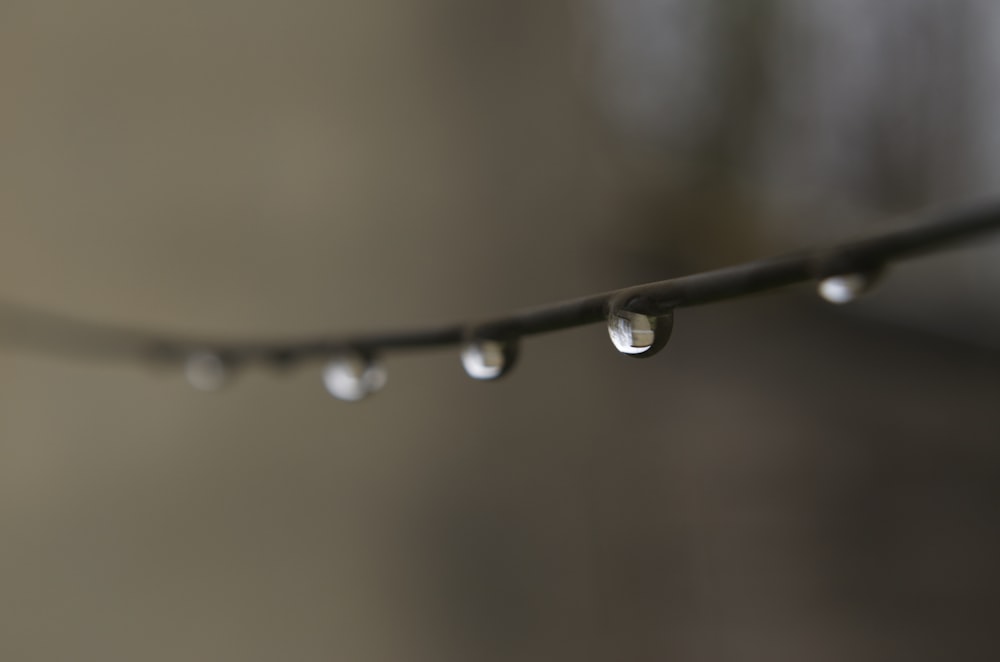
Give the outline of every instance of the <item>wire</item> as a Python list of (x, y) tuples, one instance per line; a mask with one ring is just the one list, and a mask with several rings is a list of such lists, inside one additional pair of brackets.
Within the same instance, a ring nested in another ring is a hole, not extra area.
[(422, 329), (369, 333), (338, 338), (240, 343), (206, 339), (174, 337), (110, 325), (81, 321), (9, 304), (0, 307), (0, 341), (58, 354), (101, 359), (134, 359), (181, 363), (191, 384), (209, 391), (222, 385), (236, 367), (255, 362), (281, 366), (322, 358), (331, 361), (324, 373), (325, 386), (336, 396), (348, 400), (359, 400), (385, 385), (385, 372), (378, 358), (386, 352), (462, 345), (461, 359), (470, 377), (492, 380), (507, 373), (516, 361), (519, 338), (607, 321), (612, 342), (625, 355), (641, 358), (655, 354), (669, 339), (674, 309), (711, 303), (808, 281), (818, 281), (820, 295), (832, 303), (849, 303), (870, 287), (888, 263), (964, 242), (1000, 228), (1000, 204), (996, 203), (933, 215), (923, 220), (880, 231), (829, 247), (798, 252), (676, 278), (644, 284), (530, 308), (493, 318)]

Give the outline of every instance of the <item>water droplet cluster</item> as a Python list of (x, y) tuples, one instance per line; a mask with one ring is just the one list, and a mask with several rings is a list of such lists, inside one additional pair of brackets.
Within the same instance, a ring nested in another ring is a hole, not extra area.
[[(646, 358), (656, 354), (665, 347), (671, 336), (674, 323), (674, 303), (664, 304), (662, 289), (659, 300), (654, 293), (644, 292), (639, 287), (620, 292), (606, 303), (608, 333), (613, 347), (622, 355), (634, 358)], [(322, 381), (327, 391), (337, 399), (350, 402), (360, 401), (381, 390), (387, 384), (387, 371), (372, 348), (350, 348), (342, 351), (327, 347), (320, 350), (328, 359), (322, 371)], [(461, 336), (459, 357), (465, 373), (474, 380), (489, 381), (499, 379), (510, 372), (518, 359), (520, 338), (514, 334), (496, 338), (486, 334), (485, 328), (469, 327), (465, 332), (457, 332), (443, 340), (435, 340), (435, 344), (453, 344)], [(217, 391), (229, 382), (237, 366), (239, 355), (210, 350), (198, 350), (187, 354), (184, 363), (184, 374), (192, 387), (205, 391)], [(818, 280), (817, 289), (822, 299), (835, 304), (845, 304), (855, 300), (872, 287), (878, 276), (878, 270), (856, 270), (824, 276)], [(298, 359), (290, 349), (272, 350), (267, 356), (270, 363), (277, 367), (287, 367)]]

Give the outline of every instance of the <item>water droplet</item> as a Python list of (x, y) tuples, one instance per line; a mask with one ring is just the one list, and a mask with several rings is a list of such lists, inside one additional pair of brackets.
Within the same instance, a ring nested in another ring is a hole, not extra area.
[(328, 363), (323, 371), (322, 379), (327, 391), (336, 398), (347, 401), (359, 401), (383, 388), (387, 381), (387, 371), (381, 363), (375, 359), (354, 354), (337, 357)]
[(230, 374), (229, 366), (221, 356), (212, 351), (195, 352), (187, 357), (184, 367), (184, 373), (187, 380), (192, 387), (204, 391), (216, 391), (222, 388), (228, 381)]
[(852, 302), (869, 289), (874, 281), (874, 277), (871, 273), (857, 272), (855, 273), (839, 274), (822, 279), (818, 285), (818, 291), (821, 297), (831, 303), (840, 305)]
[(657, 316), (652, 316), (625, 310), (621, 307), (612, 309), (608, 322), (608, 332), (614, 346), (620, 353), (637, 358), (644, 358), (654, 355), (668, 343), (673, 327), (673, 311)]
[(492, 380), (497, 379), (508, 373), (516, 361), (518, 350), (518, 343), (514, 340), (503, 341), (486, 339), (473, 339), (465, 344), (461, 351), (461, 360), (466, 373), (471, 377), (478, 380)]

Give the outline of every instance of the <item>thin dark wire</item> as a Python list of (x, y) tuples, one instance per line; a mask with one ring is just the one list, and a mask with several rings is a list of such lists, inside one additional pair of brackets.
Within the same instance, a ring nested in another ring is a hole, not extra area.
[(1000, 229), (1000, 203), (934, 215), (927, 220), (877, 232), (827, 248), (809, 250), (531, 308), (489, 319), (416, 330), (369, 333), (338, 338), (248, 343), (173, 337), (110, 325), (85, 322), (10, 304), (0, 307), (0, 341), (57, 354), (103, 359), (148, 359), (180, 362), (195, 354), (209, 352), (235, 365), (254, 361), (279, 364), (351, 353), (369, 356), (391, 350), (414, 350), (457, 345), (472, 339), (510, 340), (605, 321), (613, 305), (647, 315), (665, 315), (675, 308), (694, 306), (843, 274), (877, 272), (890, 262), (941, 249)]

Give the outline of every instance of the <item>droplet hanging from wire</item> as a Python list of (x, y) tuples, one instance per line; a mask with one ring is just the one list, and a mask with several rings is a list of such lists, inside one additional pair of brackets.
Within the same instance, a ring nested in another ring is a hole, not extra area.
[(627, 309), (627, 305), (635, 305), (634, 301), (623, 302), (619, 300), (611, 303), (609, 307), (608, 324), (608, 333), (615, 348), (624, 355), (636, 358), (645, 358), (655, 354), (665, 347), (671, 336), (673, 325), (673, 310), (653, 316)]
[(492, 380), (500, 378), (509, 372), (515, 364), (518, 354), (518, 344), (516, 340), (498, 340), (476, 338), (467, 341), (462, 348), (460, 357), (464, 369), (469, 376), (478, 380)]
[(203, 391), (217, 391), (227, 384), (231, 375), (231, 367), (220, 354), (210, 351), (200, 351), (191, 354), (185, 359), (184, 368), (184, 375), (190, 385), (196, 389)]
[(366, 356), (354, 353), (336, 357), (325, 366), (322, 376), (323, 382), (328, 392), (334, 397), (341, 400), (353, 402), (359, 401), (382, 389), (387, 381), (387, 371), (379, 360), (372, 356)]
[(854, 301), (866, 292), (871, 289), (878, 276), (875, 271), (858, 271), (854, 272), (832, 275), (822, 279), (817, 286), (818, 293), (824, 300), (837, 305), (843, 305)]

